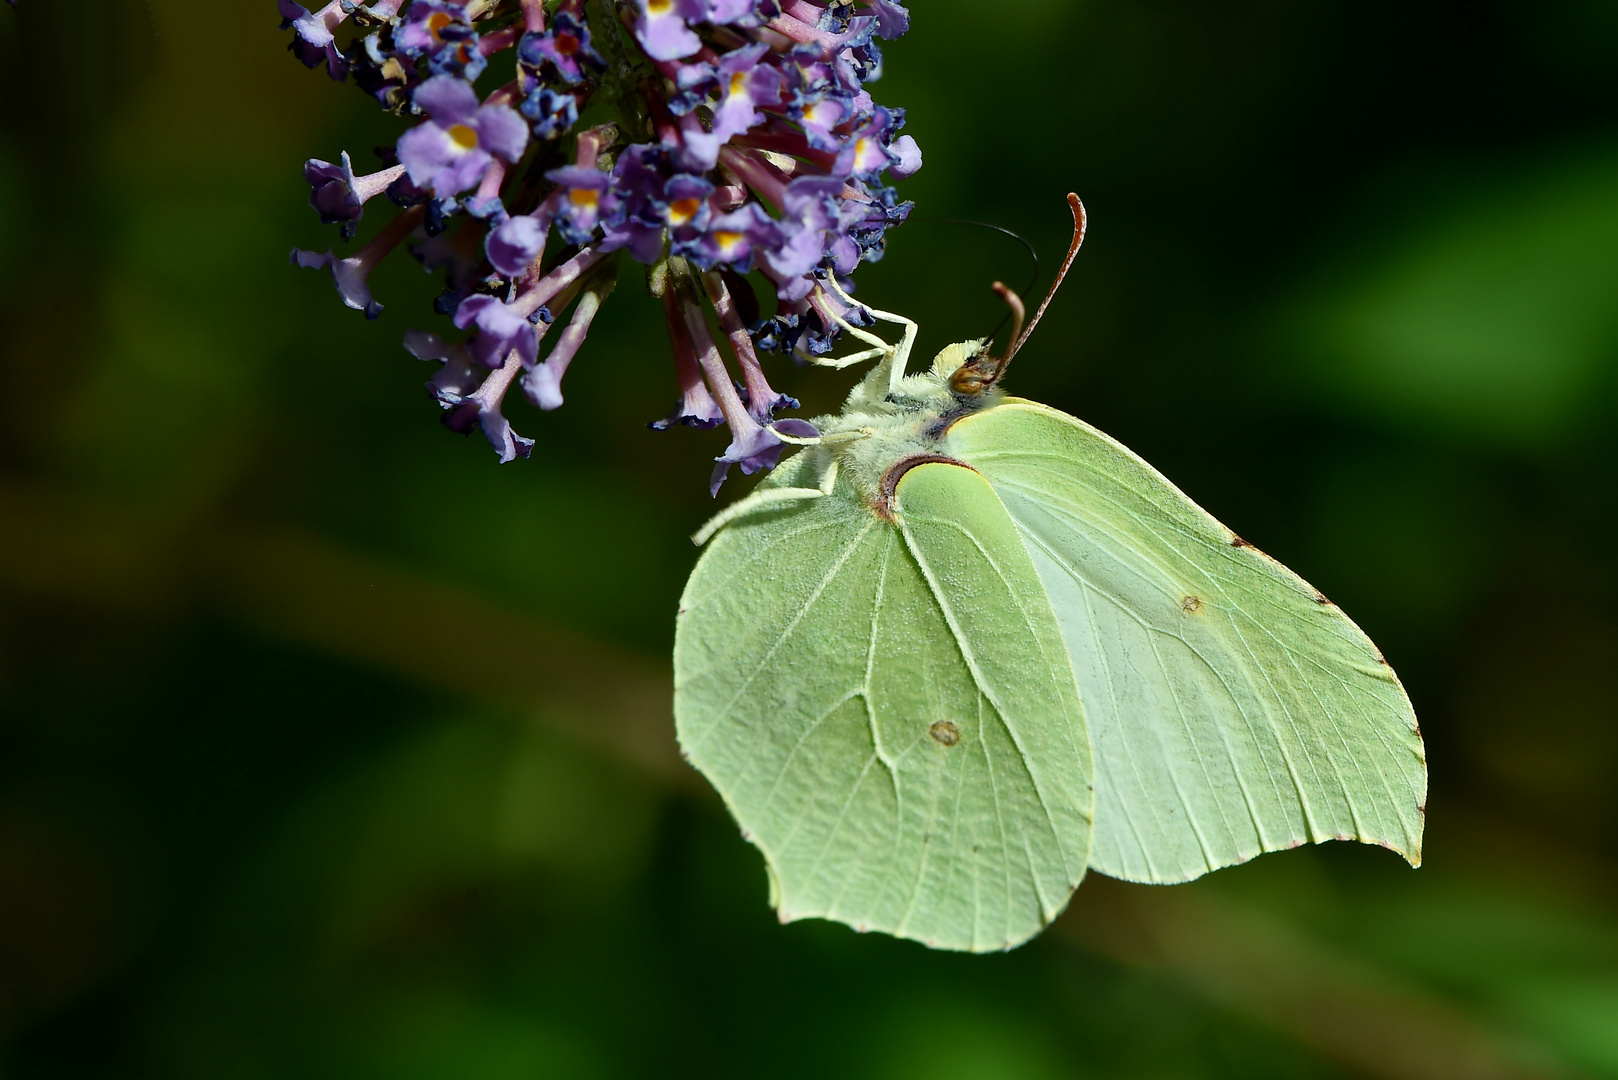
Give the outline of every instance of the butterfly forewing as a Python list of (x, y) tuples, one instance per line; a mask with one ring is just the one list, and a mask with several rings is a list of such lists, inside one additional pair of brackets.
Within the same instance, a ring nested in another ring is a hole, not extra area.
[(1149, 882), (1184, 881), (1266, 851), (1337, 838), (1383, 844), (1419, 861), (1426, 777), (1422, 743), (1406, 693), (1371, 642), (1342, 612), (1289, 570), (1242, 542), (1121, 444), (1065, 414), (1033, 403), (1013, 402), (967, 418), (950, 429), (947, 450), (982, 472), (1019, 528), (1051, 599), (1071, 657), (1096, 753), (1096, 821), (1090, 867), (1116, 877)]
[[(1090, 798), (1089, 748), (1068, 661), (1034, 566), (1004, 509), (975, 473), (953, 466), (926, 466), (904, 477), (898, 492), (898, 526), (880, 516), (850, 490), (732, 522), (711, 543), (686, 589), (676, 639), (676, 721), (682, 747), (725, 798), (744, 830), (764, 852), (782, 919), (825, 917), (954, 949), (1001, 949), (1027, 939), (1059, 911), (1081, 876), (1088, 856)], [(776, 483), (791, 483), (791, 462)]]

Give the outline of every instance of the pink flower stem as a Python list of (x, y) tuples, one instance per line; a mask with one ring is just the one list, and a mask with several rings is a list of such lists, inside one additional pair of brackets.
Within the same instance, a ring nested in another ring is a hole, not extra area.
[(417, 206), (406, 210), (398, 215), (358, 252), (353, 257), (366, 275), (420, 225), (425, 215), (425, 206)]
[(342, 9), (342, 0), (332, 0), (314, 15), (328, 32), (333, 31), (345, 21), (348, 16)]
[(469, 399), (496, 406), (502, 401), (510, 386), (523, 369), (521, 357), (517, 350), (511, 350), (500, 368), (490, 373), (472, 394), (468, 395)]
[(556, 345), (544, 362), (550, 368), (559, 387), (560, 382), (587, 336), (594, 318), (611, 289), (609, 284), (604, 290), (594, 289), (588, 290), (580, 297), (572, 318)]
[(353, 187), (354, 195), (362, 205), (383, 192), (405, 172), (405, 166), (399, 165), (362, 177), (356, 177)]
[(535, 257), (526, 269), (518, 285), (520, 291), (525, 292), (536, 286), (543, 276), (541, 270), (543, 263), (545, 252), (552, 234), (552, 227), (547, 223), (539, 250)]
[(721, 274), (711, 271), (703, 275), (705, 289), (718, 314), (721, 327), (727, 335), (747, 387), (751, 406), (755, 409), (765, 410), (776, 396), (766, 379), (756, 354), (753, 343)]
[(748, 412), (739, 395), (708, 328), (702, 309), (694, 303), (683, 302), (681, 306), (685, 324), (710, 391), (717, 402), (727, 424), (731, 428), (733, 439), (740, 441), (762, 427)]
[(497, 196), (506, 176), (507, 166), (503, 159), (494, 158), (490, 166), (486, 171), (475, 194), (475, 198), (486, 199)]
[(603, 143), (603, 135), (598, 129), (591, 129), (579, 134), (576, 139), (576, 152), (575, 163), (576, 167), (594, 169)]
[(778, 209), (783, 203), (786, 182), (773, 167), (753, 155), (728, 145), (721, 148), (719, 152), (720, 162), (745, 183)]
[(545, 25), (545, 14), (543, 0), (522, 0), (522, 8), (525, 29), (529, 32), (536, 33), (543, 32)]
[(601, 245), (597, 243), (580, 251), (570, 259), (556, 267), (529, 290), (517, 298), (509, 307), (513, 313), (526, 317), (531, 315), (577, 281), (587, 271), (602, 259), (607, 253), (601, 250)]
[(518, 81), (514, 80), (491, 93), (484, 102), (484, 106), (495, 105), (509, 105), (519, 97)]
[(723, 212), (728, 212), (735, 209), (744, 203), (748, 197), (748, 192), (744, 185), (737, 184), (717, 187), (710, 197), (710, 205), (716, 210)]
[(760, 128), (734, 140), (738, 145), (802, 157), (829, 173), (835, 165), (836, 155), (828, 151), (818, 150), (810, 146), (806, 138), (801, 133), (764, 129)]
[(770, 19), (766, 26), (771, 29), (794, 41), (804, 44), (814, 45), (822, 50), (823, 55), (829, 56), (838, 44), (837, 37), (825, 33), (799, 19), (787, 14)]
[(689, 407), (694, 397), (707, 396), (703, 383), (701, 369), (682, 314), (680, 302), (673, 288), (664, 290), (662, 299), (682, 395)]
[(514, 24), (492, 32), (480, 38), (478, 46), (480, 54), (484, 56), (489, 56), (513, 46), (522, 32), (522, 28)]
[(819, 18), (824, 12), (824, 8), (813, 5), (804, 0), (789, 0), (789, 2), (782, 5), (783, 12), (811, 26), (817, 26)]

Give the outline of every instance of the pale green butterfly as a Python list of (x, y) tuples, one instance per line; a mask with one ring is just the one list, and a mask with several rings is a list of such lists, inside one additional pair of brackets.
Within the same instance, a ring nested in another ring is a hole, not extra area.
[[(1408, 697), (1379, 651), (1347, 616), (1303, 580), (1232, 533), (1130, 450), (1071, 415), (999, 392), (999, 378), (1054, 296), (999, 357), (981, 340), (946, 347), (925, 374), (904, 373), (917, 328), (910, 320), (865, 307), (872, 317), (904, 327), (897, 347), (846, 323), (842, 329), (873, 347), (836, 364), (879, 359), (836, 416), (813, 421), (820, 432), (751, 494), (712, 519), (694, 539), (709, 543), (683, 594), (675, 641), (675, 714), (682, 751), (720, 792), (747, 837), (765, 853), (773, 904), (783, 922), (816, 916), (960, 951), (1000, 950), (1025, 942), (1062, 911), (1088, 867), (1132, 882), (1179, 883), (1269, 851), (1340, 838), (1385, 845), (1419, 865), (1426, 784), (1424, 749)], [(1082, 243), (1085, 215), (1074, 195), (1075, 233), (1063, 276)], [(998, 284), (1019, 319), (1022, 303)]]

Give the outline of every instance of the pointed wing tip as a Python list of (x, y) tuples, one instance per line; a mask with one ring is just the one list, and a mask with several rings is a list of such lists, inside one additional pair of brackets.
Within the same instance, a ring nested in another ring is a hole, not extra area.
[(1419, 832), (1414, 842), (1405, 847), (1389, 843), (1384, 843), (1380, 845), (1402, 856), (1412, 869), (1419, 869), (1423, 863), (1422, 841)]
[(1419, 869), (1423, 862), (1422, 850), (1419, 841), (1407, 848), (1387, 841), (1370, 840), (1365, 842), (1382, 847), (1398, 855), (1405, 860), (1412, 869)]
[(1355, 836), (1328, 838), (1327, 839), (1344, 839), (1383, 848), (1400, 856), (1414, 869), (1422, 867), (1422, 846), (1419, 832), (1413, 842), (1399, 842), (1368, 836)]

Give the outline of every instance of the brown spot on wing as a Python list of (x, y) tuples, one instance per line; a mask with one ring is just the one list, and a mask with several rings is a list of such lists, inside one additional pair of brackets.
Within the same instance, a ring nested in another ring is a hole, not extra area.
[(1187, 595), (1182, 600), (1180, 606), (1183, 611), (1190, 614), (1197, 614), (1203, 607), (1205, 602), (1195, 595)]
[(952, 747), (958, 744), (961, 738), (959, 728), (953, 722), (940, 720), (934, 723), (929, 729), (929, 734), (934, 740), (947, 747)]

